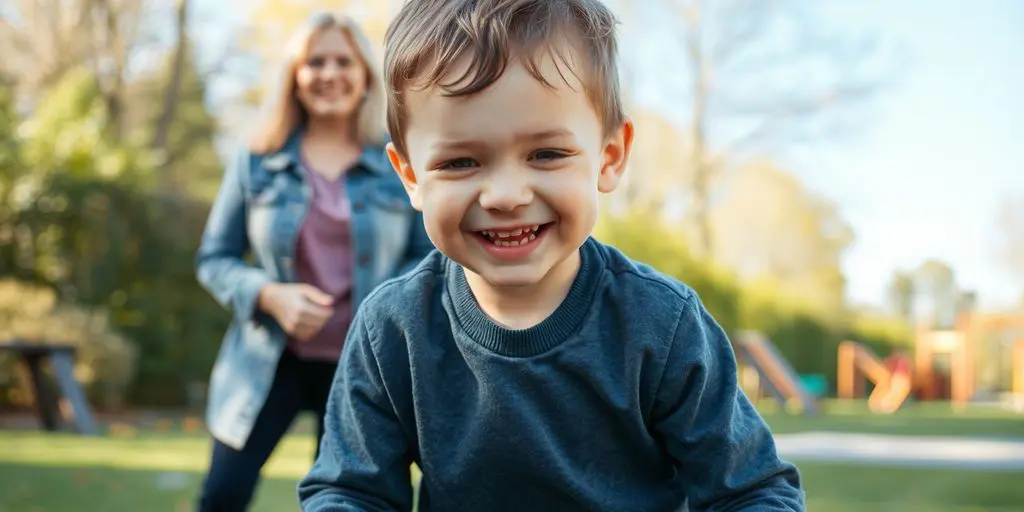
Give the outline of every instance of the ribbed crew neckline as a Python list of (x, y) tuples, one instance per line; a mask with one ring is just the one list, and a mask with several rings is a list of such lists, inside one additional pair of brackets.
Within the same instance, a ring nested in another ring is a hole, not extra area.
[(597, 242), (589, 237), (580, 248), (580, 267), (565, 299), (550, 316), (537, 325), (523, 329), (508, 329), (494, 322), (480, 307), (467, 282), (464, 269), (452, 260), (448, 260), (448, 286), (455, 312), (461, 326), (472, 340), (490, 351), (510, 357), (527, 357), (541, 354), (559, 345), (577, 331), (589, 310), (602, 273), (603, 257)]

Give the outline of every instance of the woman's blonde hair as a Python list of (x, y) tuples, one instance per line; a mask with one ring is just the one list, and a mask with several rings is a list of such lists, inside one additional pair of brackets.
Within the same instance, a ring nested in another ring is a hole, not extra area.
[(365, 33), (357, 23), (347, 16), (325, 13), (315, 16), (292, 36), (286, 47), (286, 56), (277, 89), (268, 94), (263, 104), (263, 118), (250, 142), (250, 149), (257, 154), (267, 154), (280, 150), (297, 127), (306, 121), (308, 114), (296, 96), (296, 73), (306, 59), (314, 37), (328, 30), (338, 30), (349, 39), (356, 49), (360, 59), (367, 72), (367, 84), (365, 96), (354, 119), (356, 142), (361, 145), (383, 145), (385, 132), (384, 97), (379, 66), (373, 57), (372, 47)]

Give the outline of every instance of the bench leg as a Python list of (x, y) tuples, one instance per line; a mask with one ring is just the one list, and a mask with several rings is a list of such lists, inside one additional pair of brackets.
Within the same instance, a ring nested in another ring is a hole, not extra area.
[(42, 365), (42, 357), (36, 356), (25, 356), (24, 361), (29, 369), (36, 410), (43, 427), (46, 431), (56, 431), (59, 427), (59, 410), (56, 398), (46, 380)]
[(64, 397), (70, 402), (74, 416), (73, 420), (79, 432), (85, 435), (94, 435), (98, 433), (91, 409), (85, 397), (81, 387), (73, 375), (73, 363), (71, 355), (66, 352), (57, 352), (52, 354), (51, 359), (56, 375), (58, 384)]

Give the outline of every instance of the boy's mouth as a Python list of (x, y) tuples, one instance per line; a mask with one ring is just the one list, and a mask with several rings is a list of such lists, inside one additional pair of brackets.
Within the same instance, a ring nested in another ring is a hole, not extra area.
[(544, 224), (531, 225), (507, 228), (493, 229), (477, 231), (478, 235), (488, 242), (499, 247), (516, 247), (528, 244), (533, 241), (548, 227), (553, 223), (546, 223)]

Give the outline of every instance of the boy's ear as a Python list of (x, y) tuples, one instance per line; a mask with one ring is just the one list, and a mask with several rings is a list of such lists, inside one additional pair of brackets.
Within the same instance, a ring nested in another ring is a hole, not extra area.
[(634, 125), (631, 119), (626, 118), (621, 125), (607, 140), (603, 151), (603, 159), (598, 178), (598, 190), (603, 193), (610, 193), (617, 188), (626, 169), (632, 146), (634, 134)]
[(399, 153), (392, 142), (386, 143), (386, 150), (388, 158), (393, 168), (398, 175), (410, 199), (411, 204), (416, 210), (421, 211), (421, 202), (419, 192), (417, 179), (412, 167)]

